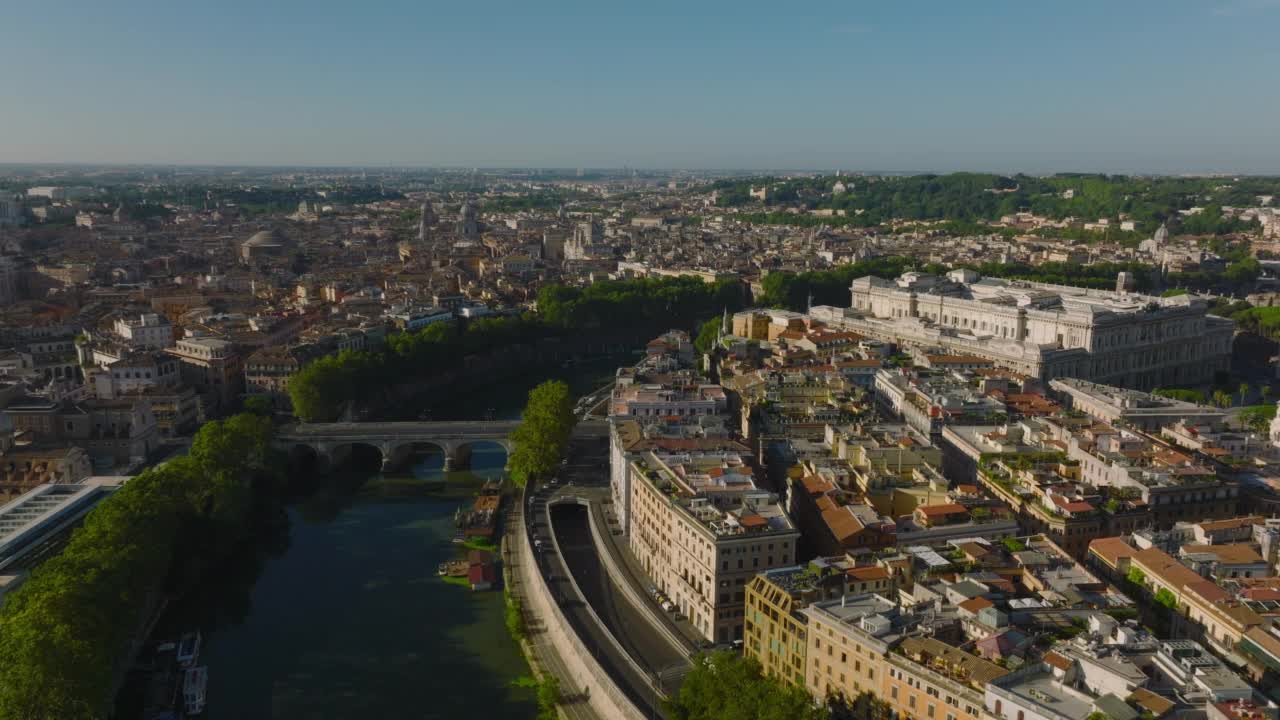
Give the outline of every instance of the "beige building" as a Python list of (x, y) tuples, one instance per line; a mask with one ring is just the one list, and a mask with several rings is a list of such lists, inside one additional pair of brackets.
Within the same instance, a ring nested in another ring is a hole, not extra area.
[(196, 337), (179, 340), (174, 347), (164, 350), (177, 357), (181, 364), (180, 373), (183, 381), (196, 389), (204, 399), (207, 408), (211, 410), (224, 410), (231, 407), (242, 391), (243, 375), (243, 363), (232, 343), (221, 339)]
[(630, 458), (631, 518), (629, 540), (631, 550), (654, 583), (709, 641), (724, 643), (743, 639), (744, 608), (746, 585), (757, 572), (794, 565), (799, 534), (774, 495), (757, 487), (750, 467), (735, 453), (692, 455), (662, 458), (649, 451)]
[(807, 622), (805, 687), (814, 698), (824, 699), (830, 696), (839, 696), (851, 701), (864, 693), (879, 694), (885, 683), (885, 656), (902, 640), (903, 622), (898, 605), (876, 594), (866, 593), (813, 603), (801, 611)]

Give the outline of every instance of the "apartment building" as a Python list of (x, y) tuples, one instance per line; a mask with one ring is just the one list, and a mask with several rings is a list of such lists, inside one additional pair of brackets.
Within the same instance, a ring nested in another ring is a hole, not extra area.
[(745, 586), (757, 572), (794, 565), (800, 535), (773, 494), (758, 488), (751, 469), (737, 453), (699, 454), (661, 457), (650, 451), (629, 457), (631, 501), (629, 547), (657, 588), (666, 594), (708, 641), (724, 643), (743, 639)]
[(748, 584), (746, 589), (743, 651), (745, 656), (757, 660), (767, 674), (793, 685), (804, 687), (807, 649), (806, 616), (799, 611), (812, 602), (838, 597), (847, 590), (847, 582), (843, 572), (826, 572), (814, 566), (796, 566), (769, 570), (755, 576)]
[(233, 344), (222, 339), (202, 337), (180, 339), (174, 346), (165, 350), (181, 362), (180, 371), (183, 381), (195, 389), (202, 396), (207, 410), (219, 411), (231, 408), (238, 399), (243, 387), (243, 362)]

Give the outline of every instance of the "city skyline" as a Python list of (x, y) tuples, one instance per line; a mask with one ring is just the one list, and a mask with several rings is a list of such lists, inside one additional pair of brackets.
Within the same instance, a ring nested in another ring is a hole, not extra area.
[(44, 57), (39, 71), (12, 80), (16, 104), (0, 118), (0, 163), (304, 166), (692, 168), (1015, 172), (1280, 173), (1280, 149), (1267, 122), (1280, 105), (1264, 88), (1280, 58), (1266, 31), (1280, 9), (1273, 0), (1174, 3), (1085, 3), (1057, 9), (996, 2), (975, 10), (923, 2), (892, 7), (824, 5), (776, 16), (758, 6), (710, 3), (693, 10), (672, 5), (647, 6), (643, 17), (590, 6), (468, 8), (385, 5), (358, 9), (325, 4), (178, 8), (143, 3), (110, 9), (77, 3), (16, 9), (0, 36), (0, 60), (18, 67)]

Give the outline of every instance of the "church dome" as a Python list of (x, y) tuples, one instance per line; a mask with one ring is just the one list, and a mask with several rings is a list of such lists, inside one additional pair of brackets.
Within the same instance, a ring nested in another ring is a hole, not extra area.
[(278, 247), (286, 244), (286, 239), (282, 232), (277, 229), (267, 231), (261, 231), (256, 233), (243, 243), (243, 247)]

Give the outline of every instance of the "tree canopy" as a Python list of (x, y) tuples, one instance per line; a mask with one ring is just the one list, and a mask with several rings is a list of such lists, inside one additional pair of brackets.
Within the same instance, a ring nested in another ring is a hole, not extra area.
[(364, 352), (348, 351), (314, 360), (290, 378), (289, 393), (295, 415), (306, 421), (336, 420), (346, 408), (373, 395), (386, 392), (394, 381), (427, 377), (462, 369), (468, 356), (548, 338), (567, 337), (582, 331), (609, 327), (655, 333), (673, 328), (692, 330), (696, 323), (710, 316), (718, 316), (726, 309), (733, 313), (745, 305), (746, 294), (742, 284), (734, 279), (710, 284), (693, 277), (606, 281), (583, 288), (555, 285), (544, 286), (538, 297), (538, 313), (435, 323), (416, 331), (389, 335), (385, 349)]
[(268, 458), (271, 422), (254, 415), (242, 415), (204, 425), (196, 435), (190, 453), (139, 474), (92, 509), (61, 553), (40, 564), (23, 585), (7, 596), (0, 610), (0, 719), (58, 717), (108, 717), (113, 703), (113, 683), (130, 646), (162, 592), (184, 583), (222, 555), (245, 534), (255, 490), (278, 480)]
[(519, 425), (511, 435), (515, 448), (510, 457), (510, 475), (515, 483), (522, 486), (531, 480), (545, 478), (555, 470), (564, 454), (575, 422), (574, 403), (567, 384), (560, 381), (545, 381), (531, 391)]
[(721, 651), (695, 658), (693, 669), (686, 677), (678, 694), (666, 702), (672, 720), (826, 720), (830, 715), (824, 708), (816, 707), (806, 691), (764, 675), (758, 662), (727, 651)]
[[(1056, 219), (1120, 219), (1121, 214), (1136, 223), (1140, 233), (1150, 234), (1162, 223), (1170, 223), (1177, 232), (1199, 235), (1219, 235), (1252, 230), (1257, 224), (1224, 217), (1222, 206), (1246, 207), (1256, 204), (1256, 196), (1280, 194), (1280, 181), (1275, 178), (1241, 178), (1226, 182), (1218, 178), (1136, 177), (1094, 174), (1062, 174), (1044, 177), (961, 172), (944, 175), (925, 174), (900, 177), (813, 177), (782, 179), (774, 177), (741, 178), (718, 181), (706, 189), (715, 189), (720, 207), (759, 207), (762, 212), (752, 220), (766, 223), (847, 225), (870, 227), (889, 220), (922, 220), (985, 221), (1023, 211)], [(817, 217), (775, 211), (780, 207), (844, 210), (845, 216)], [(769, 187), (769, 195), (762, 201), (749, 195), (749, 188)], [(832, 192), (837, 179), (853, 187), (845, 193)], [(1200, 212), (1185, 215), (1179, 211), (1201, 206)], [(1111, 239), (1133, 240), (1122, 235)]]

